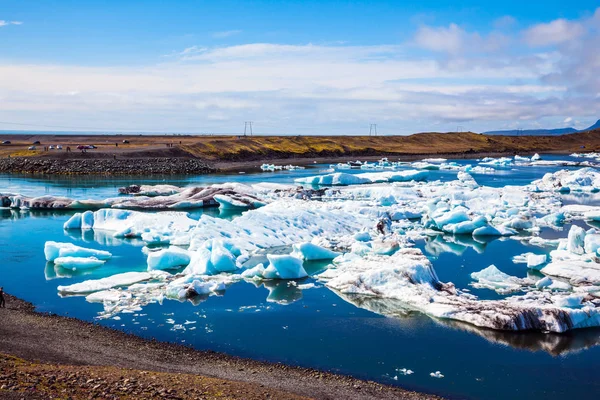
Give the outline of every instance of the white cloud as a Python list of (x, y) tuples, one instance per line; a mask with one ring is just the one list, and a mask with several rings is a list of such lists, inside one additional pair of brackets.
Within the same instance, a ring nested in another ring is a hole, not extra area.
[(414, 37), (414, 42), (417, 46), (427, 50), (446, 54), (455, 57), (461, 54), (470, 53), (475, 53), (496, 52), (507, 46), (509, 39), (505, 34), (497, 31), (493, 31), (486, 35), (481, 35), (476, 32), (468, 32), (456, 24), (451, 24), (447, 26), (434, 27), (423, 25), (418, 29)]
[(210, 35), (214, 38), (226, 38), (234, 36), (239, 34), (243, 31), (239, 30), (230, 30), (226, 31), (215, 32)]
[(415, 41), (418, 46), (430, 50), (439, 52), (456, 53), (462, 50), (465, 44), (466, 36), (466, 32), (456, 24), (451, 24), (447, 27), (437, 27), (421, 26), (418, 30), (415, 36)]
[(21, 25), (24, 23), (20, 21), (14, 21), (0, 20), (0, 27), (3, 27), (11, 25)]
[[(387, 133), (409, 133), (428, 130), (452, 130), (457, 122), (471, 130), (490, 130), (505, 126), (532, 126), (546, 120), (558, 125), (595, 118), (600, 106), (600, 42), (597, 28), (600, 15), (598, 10), (595, 16), (567, 22), (582, 27), (576, 41), (561, 41), (541, 50), (531, 48), (517, 40), (518, 32), (472, 32), (454, 24), (441, 27), (421, 26), (410, 42), (374, 45), (254, 43), (219, 47), (193, 46), (172, 55), (163, 63), (138, 67), (89, 67), (69, 65), (40, 65), (0, 62), (0, 120), (15, 120), (58, 125), (96, 125), (102, 129), (130, 128), (137, 130), (237, 132), (245, 119), (255, 121), (258, 132), (293, 133), (361, 133), (362, 126), (376, 120)], [(415, 52), (415, 45), (433, 52)], [(539, 24), (526, 31), (539, 32)]]
[(531, 46), (537, 47), (542, 46), (546, 46), (560, 44), (571, 41), (580, 37), (585, 33), (585, 27), (579, 22), (574, 22), (563, 19), (558, 19), (547, 23), (537, 24), (528, 29), (524, 33), (525, 41)]

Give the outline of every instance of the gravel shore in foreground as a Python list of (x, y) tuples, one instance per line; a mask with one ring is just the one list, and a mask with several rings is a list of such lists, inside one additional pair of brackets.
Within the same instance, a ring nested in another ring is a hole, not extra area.
[(98, 398), (235, 398), (254, 399), (263, 398), (294, 399), (303, 397), (322, 399), (440, 399), (435, 396), (413, 392), (372, 382), (315, 370), (250, 360), (207, 351), (200, 351), (178, 345), (147, 340), (128, 334), (72, 318), (39, 313), (35, 311), (32, 305), (6, 294), (7, 309), (0, 309), (0, 385), (0, 398), (15, 399), (23, 398), (40, 399), (51, 398), (55, 393), (64, 398), (88, 398), (96, 392)]

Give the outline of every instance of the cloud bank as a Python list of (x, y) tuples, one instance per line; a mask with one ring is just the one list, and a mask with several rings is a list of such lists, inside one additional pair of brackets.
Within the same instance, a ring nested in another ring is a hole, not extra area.
[[(599, 8), (594, 14), (575, 20), (556, 19), (515, 30), (518, 21), (508, 15), (499, 19), (492, 30), (484, 32), (470, 31), (456, 23), (443, 26), (421, 25), (407, 42), (367, 46), (349, 45), (250, 43), (219, 47), (196, 46), (178, 51), (160, 63), (135, 68), (127, 66), (95, 67), (73, 65), (15, 64), (0, 62), (0, 120), (53, 125), (95, 126), (108, 130), (233, 133), (243, 130), (243, 121), (253, 120), (257, 132), (300, 134), (366, 134), (370, 123), (378, 123), (378, 130), (386, 134), (405, 134), (421, 131), (451, 131), (458, 125), (474, 131), (553, 124), (559, 126), (572, 121), (584, 125), (597, 119), (600, 107), (600, 16)], [(226, 31), (215, 35), (244, 39), (240, 31)]]

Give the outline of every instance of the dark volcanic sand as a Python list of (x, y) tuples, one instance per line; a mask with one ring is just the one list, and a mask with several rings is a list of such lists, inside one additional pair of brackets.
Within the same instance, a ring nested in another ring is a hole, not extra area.
[[(192, 374), (207, 378), (206, 385), (216, 384), (208, 378), (230, 381), (235, 385), (241, 385), (245, 394), (240, 398), (257, 398), (269, 396), (275, 398), (291, 398), (295, 395), (324, 399), (436, 399), (440, 397), (412, 392), (371, 382), (363, 381), (344, 376), (308, 369), (248, 360), (213, 352), (199, 351), (178, 345), (146, 340), (132, 335), (71, 318), (37, 313), (32, 305), (6, 294), (7, 309), (0, 309), (0, 352), (30, 361), (71, 366), (86, 366), (72, 371), (85, 375), (87, 366), (105, 366), (160, 372)], [(102, 377), (106, 373), (105, 381), (111, 382), (110, 376), (116, 372), (95, 368), (93, 373)], [(21, 398), (13, 393), (6, 392), (0, 389), (0, 398)], [(75, 384), (84, 377), (78, 376), (69, 378)], [(225, 392), (226, 398), (237, 397)], [(2, 366), (12, 361), (4, 359)], [(30, 379), (40, 381), (39, 376)], [(173, 386), (182, 386), (180, 381)]]

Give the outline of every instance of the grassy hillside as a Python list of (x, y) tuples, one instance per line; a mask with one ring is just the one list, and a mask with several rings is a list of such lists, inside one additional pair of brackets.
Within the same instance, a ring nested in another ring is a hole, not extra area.
[[(307, 157), (423, 155), (445, 154), (506, 153), (600, 151), (600, 129), (557, 137), (547, 136), (524, 137), (506, 136), (487, 136), (468, 132), (458, 133), (421, 133), (408, 136), (382, 136), (376, 137), (354, 136), (261, 136), (247, 137), (225, 136), (138, 136), (129, 135), (107, 136), (102, 135), (72, 136), (61, 135), (49, 136), (0, 135), (0, 141), (11, 140), (11, 145), (0, 145), (0, 157), (30, 157), (34, 156), (54, 158), (101, 158), (188, 157), (195, 157), (217, 161), (244, 161)], [(71, 146), (73, 151), (67, 154), (65, 150), (40, 151), (52, 144)], [(95, 144), (98, 148), (83, 154), (75, 148), (80, 144)], [(36, 139), (41, 142), (35, 151), (26, 150)]]

